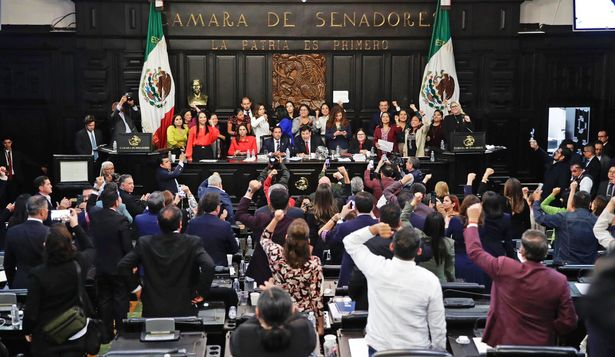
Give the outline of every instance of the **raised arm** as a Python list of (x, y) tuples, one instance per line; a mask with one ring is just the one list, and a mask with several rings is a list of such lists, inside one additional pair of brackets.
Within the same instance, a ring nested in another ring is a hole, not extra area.
[(468, 221), (468, 226), (464, 231), (464, 238), (466, 246), (466, 252), (469, 258), (479, 267), (493, 279), (498, 273), (500, 265), (498, 259), (494, 257), (483, 249), (482, 244), (480, 240), (478, 228), (478, 223), (482, 210), (480, 202), (469, 207), (467, 211)]
[(615, 247), (615, 239), (611, 234), (608, 229), (609, 225), (615, 218), (614, 209), (615, 211), (615, 197), (612, 197), (606, 207), (598, 218), (593, 228), (593, 232), (597, 239), (600, 244), (601, 245), (606, 248), (608, 252), (614, 251)]
[(356, 231), (347, 236), (343, 241), (346, 251), (351, 257), (357, 266), (363, 273), (368, 278), (380, 272), (386, 260), (384, 257), (375, 255), (363, 244), (368, 240), (377, 235), (379, 235), (383, 238), (391, 238), (393, 233), (389, 225), (385, 223), (379, 223), (368, 227), (366, 227)]
[(249, 206), (255, 192), (256, 192), (261, 188), (262, 184), (257, 180), (253, 180), (249, 182), (249, 187), (245, 195), (241, 199), (237, 207), (236, 218), (248, 227), (252, 229), (259, 226), (259, 221), (257, 217), (252, 215), (248, 212)]

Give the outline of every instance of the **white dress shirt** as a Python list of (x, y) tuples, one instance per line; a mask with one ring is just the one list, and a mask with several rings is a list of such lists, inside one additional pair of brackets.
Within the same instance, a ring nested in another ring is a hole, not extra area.
[(608, 252), (615, 250), (615, 240), (608, 229), (610, 224), (614, 220), (615, 216), (614, 214), (605, 209), (598, 218), (593, 228), (593, 232), (595, 236), (601, 245), (606, 248)]
[(269, 124), (265, 116), (262, 116), (258, 118), (251, 117), (251, 123), (252, 129), (256, 138), (257, 149), (260, 153), (261, 143), (261, 136), (269, 135), (270, 131), (269, 128)]
[(368, 291), (369, 311), (365, 337), (367, 344), (377, 351), (392, 349), (425, 349), (446, 350), (446, 331), (445, 312), (440, 282), (434, 274), (410, 261), (401, 260), (395, 257), (391, 260), (373, 254), (363, 243), (373, 237), (367, 226), (350, 234), (343, 241), (346, 250), (366, 277), (369, 287)]

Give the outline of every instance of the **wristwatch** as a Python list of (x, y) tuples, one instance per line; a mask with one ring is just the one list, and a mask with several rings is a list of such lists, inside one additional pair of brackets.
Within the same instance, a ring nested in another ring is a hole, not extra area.
[(252, 193), (252, 191), (251, 187), (248, 187), (247, 191), (248, 193)]

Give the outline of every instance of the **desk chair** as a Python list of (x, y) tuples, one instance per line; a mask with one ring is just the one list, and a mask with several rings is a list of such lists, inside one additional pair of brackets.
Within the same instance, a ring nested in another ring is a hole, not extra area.
[(259, 146), (261, 149), (261, 151), (264, 146), (265, 141), (270, 138), (272, 138), (272, 135), (264, 135), (260, 137), (260, 146)]
[(547, 346), (521, 346), (501, 345), (493, 349), (489, 349), (487, 352), (487, 357), (528, 357), (532, 356), (539, 357), (581, 357), (586, 355), (571, 347)]
[(417, 349), (396, 349), (394, 350), (380, 351), (374, 354), (373, 357), (453, 357), (450, 353), (443, 351), (437, 351)]

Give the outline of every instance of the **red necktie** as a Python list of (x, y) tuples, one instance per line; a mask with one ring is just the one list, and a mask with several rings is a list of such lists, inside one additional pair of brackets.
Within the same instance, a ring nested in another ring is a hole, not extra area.
[(308, 141), (305, 142), (306, 150), (306, 154), (310, 154), (309, 143)]

